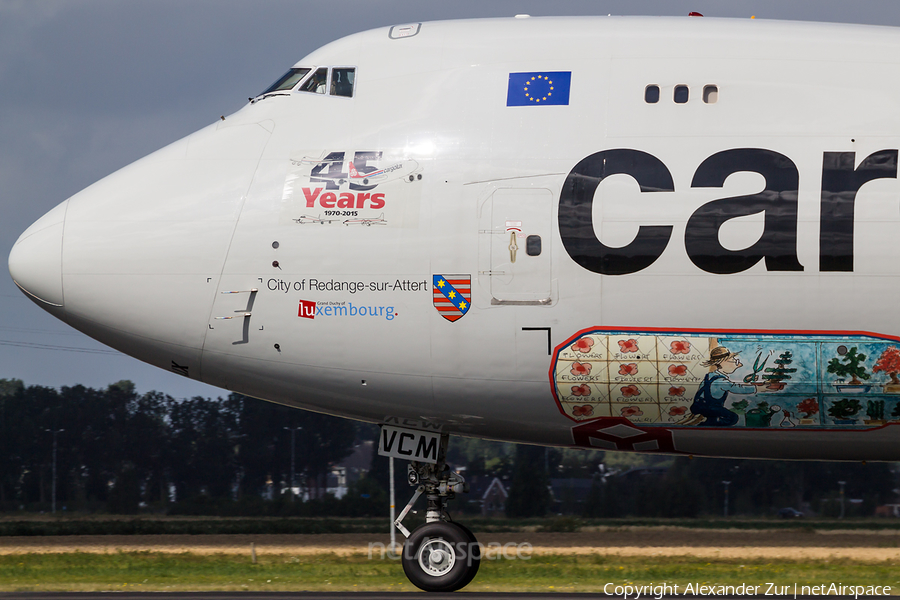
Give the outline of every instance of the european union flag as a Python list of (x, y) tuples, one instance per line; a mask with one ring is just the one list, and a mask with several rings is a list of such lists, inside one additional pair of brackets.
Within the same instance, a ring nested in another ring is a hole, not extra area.
[(571, 72), (544, 72), (510, 73), (508, 87), (507, 106), (568, 105), (571, 79)]

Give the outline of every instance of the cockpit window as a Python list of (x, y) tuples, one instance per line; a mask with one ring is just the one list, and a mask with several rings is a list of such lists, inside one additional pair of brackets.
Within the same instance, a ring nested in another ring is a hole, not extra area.
[(352, 97), (355, 77), (355, 68), (332, 68), (330, 94), (335, 96)]
[(292, 68), (284, 75), (268, 88), (259, 95), (264, 95), (272, 92), (290, 90), (309, 73), (310, 69), (308, 68)]
[(354, 96), (355, 75), (356, 67), (335, 67), (326, 66), (315, 68), (293, 68), (250, 102), (255, 102), (270, 96), (287, 95), (294, 89), (298, 92), (303, 92), (350, 98)]
[(325, 94), (327, 81), (327, 73), (328, 69), (325, 67), (321, 67), (314, 72), (302, 85), (298, 91)]

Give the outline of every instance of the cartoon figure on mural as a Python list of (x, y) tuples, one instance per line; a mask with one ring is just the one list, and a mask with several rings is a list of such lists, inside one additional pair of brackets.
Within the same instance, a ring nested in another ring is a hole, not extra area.
[[(706, 374), (690, 408), (691, 415), (689, 424), (708, 426), (734, 426), (738, 421), (740, 416), (725, 407), (725, 402), (731, 393), (744, 395), (756, 393), (758, 387), (765, 385), (769, 382), (755, 380), (746, 383), (734, 382), (728, 377), (743, 365), (738, 356), (739, 352), (733, 353), (723, 346), (718, 346), (711, 351), (709, 360), (702, 362), (700, 366), (709, 367), (715, 367), (715, 371)], [(698, 416), (706, 419), (701, 422)]]

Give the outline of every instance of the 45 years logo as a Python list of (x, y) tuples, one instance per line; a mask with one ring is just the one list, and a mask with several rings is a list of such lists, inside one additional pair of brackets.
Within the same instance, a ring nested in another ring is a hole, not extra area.
[(422, 180), (421, 165), (415, 160), (380, 150), (326, 151), (300, 151), (292, 153), (282, 198), (284, 207), (281, 223), (332, 225), (387, 225), (400, 226), (417, 214), (417, 201), (420, 193), (416, 184)]
[(294, 166), (309, 167), (309, 184), (329, 190), (349, 189), (351, 191), (371, 191), (379, 185), (393, 180), (417, 181), (422, 179), (418, 162), (410, 159), (391, 161), (385, 160), (382, 151), (357, 151), (352, 153), (341, 151), (332, 151), (319, 158), (305, 156), (299, 160), (291, 159)]

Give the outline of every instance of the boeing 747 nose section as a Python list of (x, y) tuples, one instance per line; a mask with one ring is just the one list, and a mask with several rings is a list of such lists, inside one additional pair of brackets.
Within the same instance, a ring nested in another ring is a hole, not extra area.
[(67, 206), (67, 201), (58, 205), (29, 227), (19, 238), (12, 249), (9, 258), (9, 271), (16, 285), (31, 299), (47, 311), (64, 320), (63, 313), (64, 300), (62, 274), (62, 252), (64, 223)]
[(235, 126), (220, 122), (185, 138), (109, 176), (57, 206), (28, 229), (13, 248), (9, 260), (10, 272), (19, 287), (44, 309), (101, 342), (154, 365), (199, 379), (200, 359), (209, 313), (234, 228), (259, 159), (272, 130), (255, 123)]

